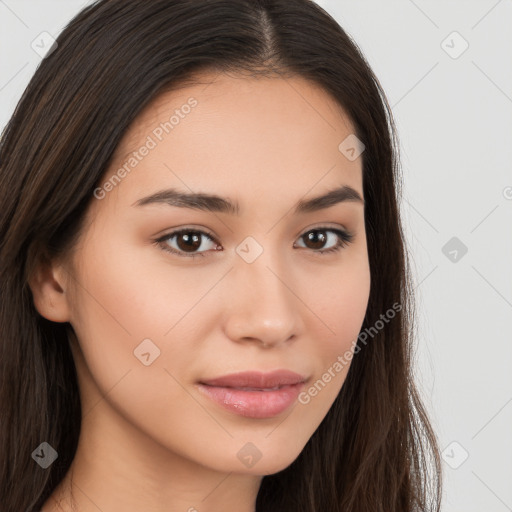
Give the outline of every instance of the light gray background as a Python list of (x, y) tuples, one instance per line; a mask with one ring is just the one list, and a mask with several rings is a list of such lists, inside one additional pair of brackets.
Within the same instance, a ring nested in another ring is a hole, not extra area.
[[(419, 0), (322, 0), (318, 1), (357, 42), (384, 87), (398, 124), (404, 179), (404, 199), (402, 211), (412, 259), (418, 304), (417, 377), (442, 447), (445, 479), (444, 512), (512, 512), (512, 339), (511, 334), (512, 286), (512, 0), (435, 1)], [(4, 127), (41, 59), (30, 45), (44, 31), (56, 37), (68, 21), (88, 2), (80, 1), (0, 0), (0, 127)], [(452, 237), (458, 238), (453, 246), (442, 249)], [(467, 254), (460, 252), (461, 243), (467, 247)], [(466, 40), (468, 49), (460, 54)]]

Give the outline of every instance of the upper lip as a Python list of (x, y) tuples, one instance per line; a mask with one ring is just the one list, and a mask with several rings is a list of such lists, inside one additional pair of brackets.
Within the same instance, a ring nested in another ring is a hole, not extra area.
[(219, 387), (245, 388), (243, 387), (263, 389), (279, 387), (287, 385), (292, 385), (305, 382), (306, 378), (299, 374), (288, 370), (278, 370), (266, 373), (253, 371), (235, 373), (211, 379), (201, 381), (202, 384)]

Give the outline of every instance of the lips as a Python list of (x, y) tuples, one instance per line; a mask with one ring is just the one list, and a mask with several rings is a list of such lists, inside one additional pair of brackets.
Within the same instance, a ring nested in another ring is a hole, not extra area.
[(283, 412), (291, 406), (304, 386), (306, 378), (294, 372), (287, 370), (280, 370), (269, 373), (253, 372), (237, 373), (203, 381), (199, 383), (199, 389), (207, 396), (224, 408), (239, 415), (251, 418), (268, 418), (276, 416)]
[(288, 385), (294, 385), (305, 381), (306, 378), (294, 372), (287, 370), (280, 370), (269, 373), (255, 372), (245, 372), (228, 375), (212, 379), (201, 381), (202, 384), (219, 387), (236, 388), (249, 388), (262, 390), (278, 388)]

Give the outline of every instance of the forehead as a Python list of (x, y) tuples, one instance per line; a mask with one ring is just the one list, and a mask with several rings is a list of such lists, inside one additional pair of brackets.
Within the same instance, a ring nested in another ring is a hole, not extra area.
[(133, 201), (164, 186), (178, 187), (189, 191), (215, 193), (240, 197), (246, 195), (248, 201), (262, 194), (268, 197), (279, 195), (280, 200), (294, 200), (312, 190), (313, 195), (335, 185), (346, 184), (362, 192), (362, 158), (351, 161), (339, 150), (339, 145), (354, 132), (353, 125), (338, 103), (319, 86), (301, 77), (273, 78), (251, 78), (220, 73), (197, 76), (197, 82), (162, 94), (152, 101), (141, 113), (127, 131), (118, 147), (106, 179), (122, 167), (127, 171), (115, 196), (122, 190), (126, 201)]

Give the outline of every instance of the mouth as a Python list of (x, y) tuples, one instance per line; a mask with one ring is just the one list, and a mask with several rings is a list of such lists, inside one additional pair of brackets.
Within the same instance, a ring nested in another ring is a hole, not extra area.
[(299, 374), (286, 370), (281, 370), (270, 373), (252, 372), (244, 372), (198, 382), (199, 390), (223, 408), (242, 416), (255, 419), (272, 418), (284, 412), (295, 402), (307, 379)]

